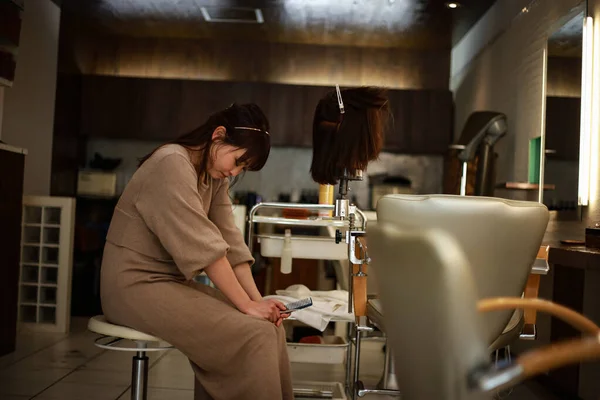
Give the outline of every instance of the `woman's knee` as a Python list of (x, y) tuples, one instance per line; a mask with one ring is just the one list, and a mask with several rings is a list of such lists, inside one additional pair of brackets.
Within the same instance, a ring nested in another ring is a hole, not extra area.
[(272, 323), (268, 321), (257, 321), (260, 323), (254, 324), (248, 338), (250, 343), (248, 344), (252, 347), (258, 347), (262, 349), (270, 349), (277, 350), (278, 338), (280, 334), (279, 329)]

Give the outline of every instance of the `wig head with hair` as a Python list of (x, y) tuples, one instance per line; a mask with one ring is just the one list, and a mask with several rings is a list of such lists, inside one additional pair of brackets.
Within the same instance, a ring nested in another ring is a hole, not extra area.
[[(268, 158), (270, 151), (269, 121), (258, 105), (254, 104), (243, 104), (239, 105), (234, 103), (227, 108), (211, 115), (201, 126), (167, 143), (168, 144), (178, 144), (186, 148), (190, 151), (199, 151), (201, 155), (200, 160), (196, 167), (199, 177), (205, 177), (211, 153), (211, 146), (223, 144), (246, 150), (238, 162), (245, 164), (247, 170), (256, 171), (262, 169)], [(213, 132), (220, 126), (225, 127), (226, 133), (217, 141), (213, 140)], [(140, 166), (153, 154), (155, 150), (140, 160)]]
[(335, 184), (343, 176), (344, 168), (349, 171), (364, 170), (369, 162), (377, 158), (382, 148), (384, 137), (384, 130), (389, 117), (389, 108), (387, 95), (385, 89), (374, 87), (361, 87), (341, 90), (341, 98), (345, 113), (341, 113), (336, 90), (331, 91), (320, 100), (316, 108), (313, 121), (313, 155), (311, 167), (311, 174), (314, 181), (321, 184)]

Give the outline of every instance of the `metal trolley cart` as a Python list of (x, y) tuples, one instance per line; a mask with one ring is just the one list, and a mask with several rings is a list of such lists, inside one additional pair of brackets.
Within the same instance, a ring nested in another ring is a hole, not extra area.
[[(360, 239), (366, 232), (367, 219), (364, 213), (355, 206), (351, 205), (347, 197), (349, 180), (362, 180), (362, 171), (357, 171), (352, 175), (345, 172), (339, 183), (339, 194), (334, 205), (273, 202), (258, 203), (249, 211), (247, 232), (248, 244), (252, 252), (255, 237), (261, 242), (261, 255), (271, 257), (308, 258), (326, 260), (338, 260), (345, 259), (349, 260), (348, 283), (348, 313), (352, 313), (356, 296), (353, 282), (355, 278), (366, 278), (366, 267), (370, 261), (366, 246)], [(366, 315), (357, 315), (354, 321), (342, 320), (349, 323), (348, 338), (346, 349), (346, 366), (345, 390), (350, 398), (355, 399), (359, 388), (361, 397), (368, 393), (395, 394), (391, 391), (364, 389), (359, 381), (360, 340), (362, 332), (374, 330), (367, 323)], [(285, 237), (287, 235), (263, 234), (255, 233), (255, 224), (267, 224), (310, 227), (321, 227), (335, 230), (335, 235)], [(285, 209), (298, 209), (331, 212), (332, 216), (311, 217), (307, 219), (293, 218), (285, 218), (279, 215), (264, 215), (265, 212), (276, 213)], [(365, 290), (360, 292), (360, 296), (364, 296), (364, 303), (366, 303), (366, 281), (364, 285)], [(355, 344), (354, 359), (351, 359), (351, 342)]]

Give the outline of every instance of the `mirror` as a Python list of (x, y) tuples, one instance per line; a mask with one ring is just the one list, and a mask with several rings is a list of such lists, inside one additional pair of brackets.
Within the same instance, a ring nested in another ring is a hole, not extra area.
[(563, 211), (576, 211), (578, 207), (578, 191), (581, 108), (583, 28), (585, 13), (585, 1), (562, 19), (559, 24), (549, 35), (547, 44), (545, 110), (545, 160), (543, 181), (546, 188), (543, 194), (543, 202), (550, 210)]

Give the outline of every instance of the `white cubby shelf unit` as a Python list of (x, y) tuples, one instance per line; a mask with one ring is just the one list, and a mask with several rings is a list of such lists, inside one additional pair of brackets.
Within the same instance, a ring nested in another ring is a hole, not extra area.
[(39, 196), (23, 196), (23, 203), (21, 242), (21, 253), (19, 286), (18, 317), (19, 324), (38, 331), (68, 332), (70, 324), (70, 304), (75, 212), (75, 199), (67, 197)]

